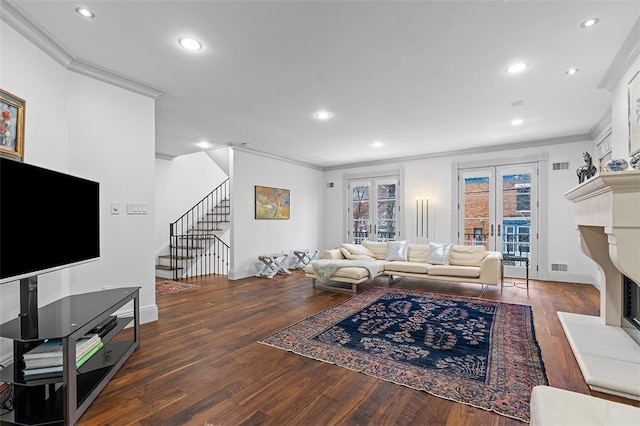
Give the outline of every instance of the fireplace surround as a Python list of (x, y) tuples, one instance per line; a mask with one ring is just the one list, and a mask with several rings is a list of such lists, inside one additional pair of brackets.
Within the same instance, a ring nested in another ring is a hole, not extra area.
[(636, 287), (640, 280), (640, 170), (603, 173), (584, 182), (563, 195), (573, 203), (575, 223), (578, 231), (578, 245), (583, 252), (598, 264), (600, 273), (600, 317), (558, 312), (559, 319), (585, 379), (591, 389), (640, 400), (640, 332), (625, 319), (624, 288), (626, 275)]
[[(637, 332), (630, 332), (631, 336), (635, 339), (640, 333), (640, 284), (635, 282), (630, 278), (624, 275), (623, 282), (623, 317), (629, 324), (639, 331)], [(640, 339), (637, 339), (638, 344), (640, 344)]]

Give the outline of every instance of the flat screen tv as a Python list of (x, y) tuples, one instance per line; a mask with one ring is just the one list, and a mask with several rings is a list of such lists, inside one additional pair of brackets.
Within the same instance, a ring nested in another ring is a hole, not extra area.
[(34, 276), (98, 259), (100, 255), (99, 183), (67, 174), (5, 158), (0, 158), (0, 284)]

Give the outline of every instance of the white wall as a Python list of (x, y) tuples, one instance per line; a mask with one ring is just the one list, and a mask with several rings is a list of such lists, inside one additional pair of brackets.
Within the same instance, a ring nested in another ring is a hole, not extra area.
[(156, 255), (165, 253), (169, 237), (169, 224), (175, 221), (213, 190), (228, 178), (225, 174), (207, 154), (203, 152), (196, 153), (177, 157), (172, 160), (160, 159), (155, 159), (155, 183), (156, 211), (155, 238), (154, 251)]
[[(101, 224), (101, 256), (100, 260), (65, 270), (39, 276), (39, 306), (70, 294), (90, 292), (109, 287), (141, 286), (142, 322), (157, 320), (157, 308), (155, 304), (155, 276), (153, 256), (154, 216), (154, 152), (155, 148), (154, 117), (154, 100), (66, 70), (7, 25), (0, 25), (0, 61), (2, 68), (0, 87), (26, 100), (25, 147), (25, 162), (95, 180), (100, 183)], [(19, 303), (18, 282), (0, 285), (0, 322), (16, 317)], [(147, 216), (110, 215), (111, 201), (148, 203), (150, 210)], [(38, 255), (45, 255), (48, 251), (64, 249), (62, 242), (51, 242), (44, 247), (37, 247)], [(11, 342), (0, 338), (0, 360), (11, 355)], [(46, 208), (82, 208), (81, 199), (76, 206), (40, 206), (46, 220)]]
[[(449, 155), (374, 166), (357, 167), (340, 170), (326, 171), (324, 178), (326, 183), (334, 182), (334, 188), (324, 188), (325, 199), (324, 212), (324, 249), (334, 247), (346, 240), (346, 197), (344, 180), (351, 174), (374, 173), (379, 170), (402, 169), (404, 173), (404, 199), (402, 203), (404, 224), (403, 239), (415, 242), (415, 197), (428, 196), (430, 213), (429, 226), (430, 240), (436, 242), (456, 241), (451, 229), (457, 225), (457, 212), (452, 209), (452, 196), (456, 182), (452, 180), (452, 163), (477, 162), (545, 155), (548, 159), (548, 184), (540, 190), (547, 191), (548, 204), (542, 207), (541, 214), (548, 216), (548, 241), (539, 248), (545, 252), (547, 261), (540, 265), (540, 278), (558, 281), (594, 283), (598, 276), (595, 263), (583, 254), (578, 247), (577, 236), (573, 219), (571, 203), (564, 198), (563, 194), (578, 184), (575, 170), (583, 163), (582, 152), (587, 151), (594, 152), (593, 142), (588, 140), (583, 142), (508, 150), (497, 152), (476, 153), (471, 155)], [(549, 271), (551, 263), (564, 263), (568, 265), (568, 273), (553, 273)], [(552, 171), (552, 163), (569, 162), (569, 170)]]
[[(237, 279), (253, 276), (260, 270), (258, 256), (278, 252), (290, 252), (295, 249), (318, 248), (322, 247), (323, 209), (323, 173), (317, 170), (272, 158), (233, 149), (230, 174), (231, 182), (231, 220), (233, 225), (231, 233), (231, 269), (229, 279)], [(255, 185), (290, 189), (290, 220), (255, 220)]]

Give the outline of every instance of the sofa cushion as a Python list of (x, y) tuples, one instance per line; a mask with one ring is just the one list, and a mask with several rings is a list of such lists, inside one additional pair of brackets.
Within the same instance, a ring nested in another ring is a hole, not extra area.
[(408, 244), (407, 249), (407, 260), (411, 262), (417, 262), (426, 263), (426, 260), (429, 248), (428, 244)]
[(375, 255), (375, 259), (380, 260), (385, 260), (386, 258), (387, 242), (381, 242), (363, 241), (362, 244), (365, 247)]
[[(340, 268), (335, 271), (331, 277), (342, 278), (346, 278), (355, 280), (359, 280), (365, 278), (369, 279), (369, 274), (366, 268), (357, 266), (347, 267)], [(377, 272), (378, 275), (382, 273), (384, 269), (385, 262), (381, 261), (376, 261), (377, 267), (378, 267)], [(311, 275), (315, 275), (314, 273), (313, 264), (307, 264), (304, 269), (307, 274)]]
[(373, 260), (375, 259), (371, 256), (364, 254), (352, 254), (346, 249), (340, 246), (340, 250), (345, 259), (354, 260)]
[(482, 266), (482, 263), (487, 253), (485, 246), (481, 245), (468, 246), (466, 245), (453, 245), (449, 254), (449, 265), (474, 266)]
[(429, 247), (428, 254), (425, 262), (437, 265), (449, 265), (449, 255), (451, 248), (453, 245), (452, 243), (448, 244), (436, 243), (429, 242)]
[(375, 258), (375, 255), (368, 249), (364, 246), (359, 244), (341, 243), (339, 248), (346, 250), (342, 250), (343, 254), (346, 258), (350, 259), (345, 255), (345, 251), (353, 256), (364, 255), (371, 259)]
[(480, 274), (480, 267), (467, 266), (449, 265), (428, 265), (427, 271), (429, 275), (438, 276), (448, 276), (466, 278), (479, 278)]
[(387, 247), (385, 260), (390, 261), (407, 261), (407, 241), (387, 241)]
[(426, 263), (407, 261), (392, 261), (386, 263), (384, 267), (385, 273), (392, 275), (393, 272), (400, 272), (422, 274), (426, 274), (430, 265)]

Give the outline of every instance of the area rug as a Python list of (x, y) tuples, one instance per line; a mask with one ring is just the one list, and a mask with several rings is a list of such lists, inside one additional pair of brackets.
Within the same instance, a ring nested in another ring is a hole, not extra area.
[(525, 422), (529, 422), (531, 389), (535, 386), (548, 384), (545, 368), (535, 336), (531, 306), (505, 303), (487, 300), (380, 287), (375, 287), (264, 339), (260, 343), (366, 374), (384, 380), (427, 392), (435, 396), (466, 404)]
[(184, 283), (179, 282), (170, 280), (164, 280), (162, 281), (156, 281), (155, 287), (155, 291), (156, 295), (162, 295), (171, 294), (193, 289), (201, 287), (199, 285)]

